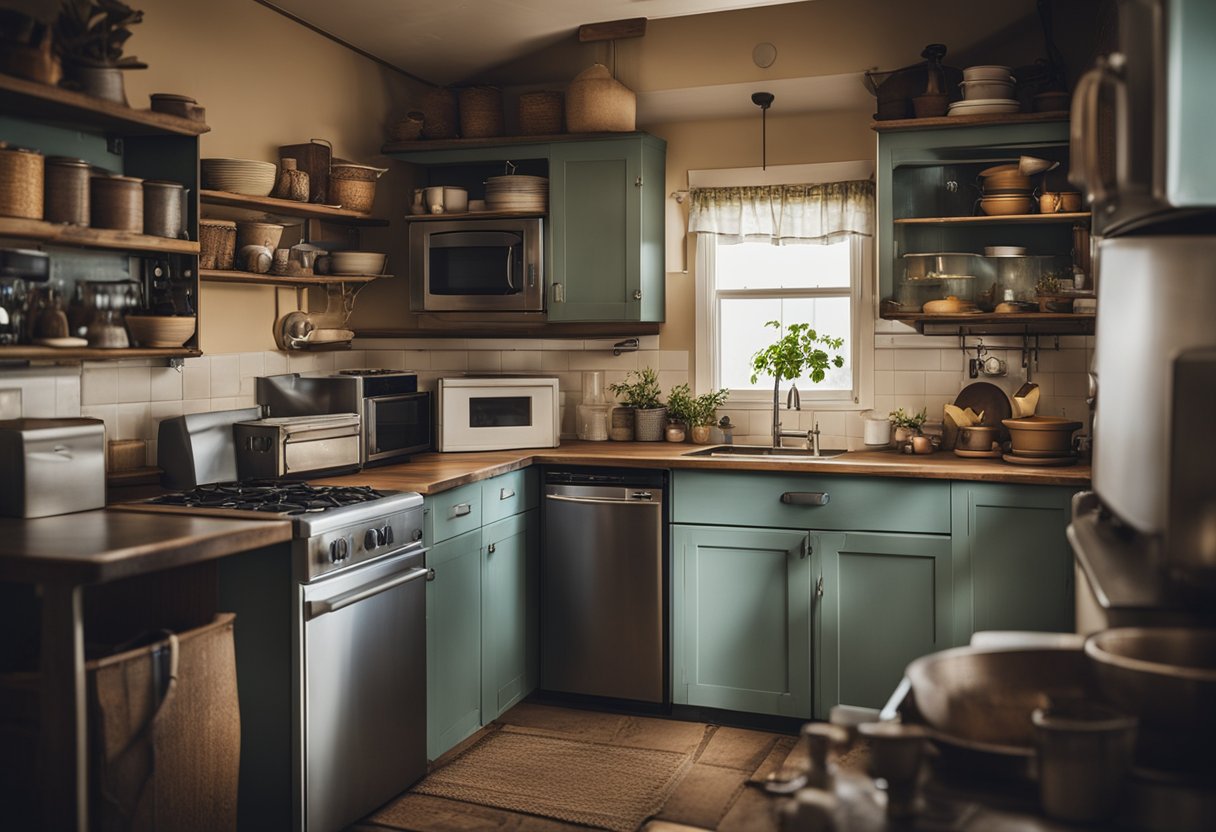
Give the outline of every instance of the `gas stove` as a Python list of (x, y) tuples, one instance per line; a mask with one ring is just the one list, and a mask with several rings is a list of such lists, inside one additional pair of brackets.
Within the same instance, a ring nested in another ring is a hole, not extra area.
[(298, 579), (305, 582), (383, 556), (421, 547), (422, 536), (423, 498), (415, 492), (380, 490), (363, 486), (331, 486), (276, 480), (209, 483), (187, 491), (165, 494), (124, 508), (226, 517), (237, 516), (266, 519), (268, 515), (291, 521), (293, 529), (293, 552)]

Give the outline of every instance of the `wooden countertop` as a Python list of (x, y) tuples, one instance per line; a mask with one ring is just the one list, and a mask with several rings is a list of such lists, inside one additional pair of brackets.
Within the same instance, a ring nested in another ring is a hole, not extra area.
[(0, 518), (0, 580), (45, 583), (92, 584), (190, 564), (291, 540), (291, 523), (281, 520), (249, 520), (111, 510), (106, 509), (34, 519)]
[(764, 459), (731, 459), (684, 456), (701, 447), (686, 443), (591, 442), (565, 440), (560, 447), (511, 451), (421, 454), (403, 464), (367, 468), (358, 473), (316, 481), (328, 484), (354, 484), (413, 491), (429, 495), (536, 464), (550, 464), (672, 468), (697, 470), (756, 471), (975, 481), (1083, 487), (1090, 483), (1090, 467), (1083, 464), (1059, 468), (1040, 466), (1016, 466), (997, 459), (964, 459), (947, 452), (913, 456), (889, 450), (852, 452), (832, 459), (809, 461), (786, 458)]

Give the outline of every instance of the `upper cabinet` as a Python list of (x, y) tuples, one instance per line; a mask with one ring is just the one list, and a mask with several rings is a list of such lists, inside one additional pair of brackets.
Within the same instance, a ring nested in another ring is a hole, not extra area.
[[(0, 248), (44, 248), (50, 255), (50, 280), (24, 280), (25, 302), (20, 312), (27, 321), (18, 343), (0, 345), (0, 360), (35, 360), (189, 356), (199, 354), (197, 328), (183, 347), (59, 347), (33, 343), (39, 334), (31, 322), (58, 303), (69, 316), (69, 334), (75, 335), (89, 309), (81, 309), (79, 291), (87, 281), (133, 281), (141, 285), (144, 306), (151, 306), (154, 294), (164, 300), (165, 293), (171, 294), (180, 309), (197, 299), (198, 136), (210, 130), (205, 123), (149, 110), (140, 110), (57, 87), (0, 74), (0, 141), (50, 157), (57, 156), (83, 160), (94, 169), (122, 176), (181, 183), (187, 198), (177, 201), (184, 210), (177, 235), (148, 234), (132, 220), (123, 228), (106, 228), (91, 219), (87, 224), (52, 223), (44, 214), (41, 195), (32, 201), (23, 216), (0, 216)], [(5, 181), (4, 188), (29, 187), (44, 192), (43, 174), (30, 175), (20, 181)]]
[(519, 172), (549, 177), (549, 205), (544, 242), (545, 310), (542, 320), (562, 324), (587, 322), (647, 324), (665, 320), (663, 240), (664, 231), (665, 141), (643, 133), (615, 134), (584, 134), (536, 139), (461, 139), (389, 144), (383, 152), (424, 167), (422, 181), (431, 184), (458, 184), (468, 187), (470, 200), (483, 198), (482, 183), (485, 173), (501, 173), (506, 161), (518, 165)]
[[(1092, 333), (1094, 315), (1073, 310), (1076, 299), (1093, 297), (1089, 250), (1090, 214), (1068, 196), (1053, 200), (1050, 194), (1076, 191), (1067, 181), (1069, 154), (1067, 113), (950, 117), (878, 122), (878, 270), (881, 317), (906, 321), (926, 332)], [(980, 174), (1002, 166), (1018, 166), (1024, 159), (1032, 194), (1017, 191), (1028, 183), (985, 182)], [(948, 312), (924, 304), (956, 296), (964, 306)], [(988, 214), (979, 202), (984, 195), (1006, 198)], [(1079, 268), (1087, 275), (1084, 291), (1074, 288), (1074, 270)], [(992, 247), (1004, 248), (999, 257), (991, 253)]]

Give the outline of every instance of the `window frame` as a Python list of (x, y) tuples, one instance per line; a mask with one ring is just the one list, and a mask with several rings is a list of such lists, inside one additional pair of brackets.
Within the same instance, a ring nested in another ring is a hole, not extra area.
[[(850, 299), (851, 327), (852, 387), (851, 391), (800, 391), (802, 400), (819, 410), (857, 410), (872, 406), (875, 316), (874, 303), (874, 238), (850, 235), (850, 284), (847, 295)], [(720, 378), (718, 359), (720, 324), (718, 312), (720, 291), (731, 297), (846, 297), (841, 287), (781, 290), (720, 290), (716, 288), (714, 255), (717, 245), (708, 235), (696, 234), (694, 238), (695, 254), (695, 378), (697, 391), (718, 390)], [(773, 166), (762, 172), (758, 169), (740, 169), (689, 171), (689, 185), (697, 187), (721, 187), (750, 184), (807, 184), (867, 178), (873, 174), (874, 166), (871, 161)], [(773, 392), (736, 388), (731, 390), (730, 405), (732, 409), (750, 410), (771, 409)]]

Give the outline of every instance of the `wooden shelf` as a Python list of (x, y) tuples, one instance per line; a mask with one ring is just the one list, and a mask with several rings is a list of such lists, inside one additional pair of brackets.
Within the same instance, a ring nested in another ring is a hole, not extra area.
[(891, 132), (960, 127), (991, 126), (1000, 126), (1031, 123), (1068, 121), (1070, 113), (1066, 110), (1040, 113), (990, 114), (887, 120), (874, 120), (870, 126), (877, 132)]
[(424, 221), (440, 221), (454, 219), (468, 220), (473, 219), (529, 218), (543, 218), (547, 215), (545, 211), (480, 211), (476, 212), (446, 213), (440, 214), (409, 214), (404, 217), (407, 222)]
[(641, 131), (625, 132), (568, 133), (527, 136), (506, 136), (478, 138), (428, 139), (412, 141), (386, 143), (382, 147), (382, 153), (388, 154), (421, 153), (436, 151), (457, 150), (474, 148), (503, 147), (518, 145), (547, 144), (557, 142), (573, 142), (589, 140), (615, 139), (631, 135), (639, 135)]
[(938, 226), (971, 225), (1042, 224), (1087, 223), (1091, 218), (1090, 212), (1071, 212), (1067, 213), (998, 215), (952, 217), (914, 218), (894, 219), (894, 225), (915, 225)]
[(1036, 312), (1000, 314), (988, 313), (927, 314), (923, 312), (881, 312), (881, 319), (900, 321), (914, 325), (919, 332), (925, 333), (927, 327), (938, 332), (946, 328), (980, 334), (1016, 334), (1020, 333), (1037, 334), (1093, 334), (1096, 314)]
[(70, 348), (59, 348), (31, 345), (19, 345), (15, 346), (0, 346), (0, 362), (15, 360), (87, 360), (153, 358), (177, 358), (196, 357), (202, 355), (201, 351), (192, 347), (174, 348), (140, 348), (108, 349), (92, 347)]
[(20, 218), (0, 217), (0, 237), (28, 239), (58, 245), (98, 249), (195, 255), (199, 254), (199, 243), (195, 241), (153, 236), (118, 230), (65, 225)]
[(204, 189), (200, 193), (200, 199), (203, 204), (239, 208), (279, 216), (326, 220), (350, 225), (373, 226), (387, 226), (389, 221), (350, 210), (332, 206), (266, 197), (259, 197), (214, 190)]
[(390, 278), (394, 275), (331, 275), (293, 276), (251, 273), (243, 271), (200, 269), (199, 276), (201, 281), (258, 285), (268, 285), (292, 287), (351, 283), (363, 284), (382, 278)]
[(148, 110), (139, 110), (77, 92), (0, 73), (0, 110), (6, 114), (99, 129), (107, 132), (129, 136), (140, 135), (171, 134), (197, 136), (210, 131), (210, 127), (205, 123)]

